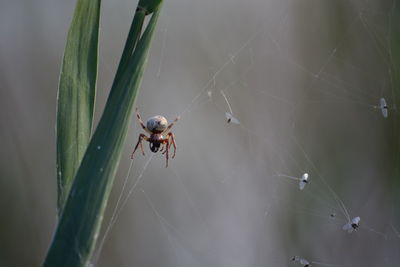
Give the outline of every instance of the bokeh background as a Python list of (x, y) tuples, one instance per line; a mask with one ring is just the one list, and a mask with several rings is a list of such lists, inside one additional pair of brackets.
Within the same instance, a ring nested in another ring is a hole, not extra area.
[[(178, 115), (183, 116), (173, 129), (178, 143), (177, 155), (167, 169), (160, 153), (151, 157), (148, 148), (146, 158), (138, 154), (132, 163), (129, 156), (140, 131), (134, 118), (103, 226), (101, 240), (119, 197), (124, 205), (93, 260), (95, 266), (297, 266), (290, 260), (295, 255), (306, 258), (316, 266), (400, 266), (399, 136), (398, 89), (399, 84), (400, 4), (398, 0), (343, 0), (331, 1), (309, 0), (240, 0), (198, 1), (170, 0), (165, 1), (137, 105), (144, 119), (159, 113), (171, 121)], [(47, 0), (0, 0), (0, 7), (0, 266), (40, 266), (56, 226), (55, 121), (57, 85), (64, 44), (75, 1)], [(102, 6), (99, 76), (95, 123), (101, 115), (137, 1), (123, 0), (103, 1)], [(341, 229), (347, 220), (340, 202), (344, 205), (350, 217), (361, 216), (360, 229), (350, 235)], [(298, 188), (298, 182), (280, 175), (299, 176), (309, 172), (310, 182), (302, 192)], [(223, 90), (240, 125), (228, 124), (224, 114), (230, 110), (221, 94)], [(385, 120), (377, 106), (381, 97), (387, 100), (390, 116)]]

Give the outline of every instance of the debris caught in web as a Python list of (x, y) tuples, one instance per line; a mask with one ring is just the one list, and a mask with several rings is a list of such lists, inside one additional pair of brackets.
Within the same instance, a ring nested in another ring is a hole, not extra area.
[(299, 262), (303, 267), (307, 267), (311, 266), (310, 262), (305, 259), (298, 256), (294, 256), (292, 259), (292, 261), (297, 262)]

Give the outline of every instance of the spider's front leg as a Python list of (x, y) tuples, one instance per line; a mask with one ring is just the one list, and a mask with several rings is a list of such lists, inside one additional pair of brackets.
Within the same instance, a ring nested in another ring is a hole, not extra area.
[(168, 133), (169, 133), (169, 132), (173, 126), (180, 118), (180, 116), (179, 116), (169, 125), (168, 126), (164, 131), (163, 133), (164, 135)]
[(145, 135), (144, 134), (140, 134), (138, 140), (138, 141), (131, 155), (131, 159), (133, 159), (134, 154), (138, 147), (140, 146), (143, 156), (145, 155), (142, 143), (143, 139), (147, 141), (150, 139)]

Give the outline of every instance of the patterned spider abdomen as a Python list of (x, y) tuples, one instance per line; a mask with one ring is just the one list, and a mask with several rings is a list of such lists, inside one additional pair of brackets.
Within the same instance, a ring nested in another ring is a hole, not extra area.
[(167, 127), (168, 123), (165, 117), (158, 115), (148, 119), (146, 125), (147, 129), (154, 133), (160, 133), (164, 131)]

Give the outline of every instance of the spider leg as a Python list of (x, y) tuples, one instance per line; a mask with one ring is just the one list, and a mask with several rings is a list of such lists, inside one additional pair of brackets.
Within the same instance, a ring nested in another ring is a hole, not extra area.
[(144, 130), (148, 133), (151, 134), (151, 130), (150, 132), (144, 124), (139, 113), (139, 111), (137, 107), (136, 109), (136, 116), (140, 124), (143, 129)]
[[(163, 152), (164, 150), (165, 148), (165, 144), (163, 142), (162, 145), (160, 152)], [(165, 153), (163, 153), (163, 154), (164, 154)]]
[(147, 141), (148, 141), (149, 138), (145, 135), (144, 134), (140, 134), (138, 140), (138, 141), (131, 155), (131, 159), (133, 159), (134, 154), (138, 147), (139, 147), (139, 145), (143, 155), (145, 155), (142, 143), (143, 139)]
[[(165, 154), (166, 152), (167, 151), (163, 149), (166, 147), (164, 147), (167, 139), (169, 141), (169, 138), (170, 140), (170, 136), (171, 135), (167, 134), (163, 141), (162, 145), (163, 145), (162, 151), (161, 149), (162, 154)], [(171, 143), (169, 142), (169, 143), (168, 147), (169, 145), (168, 149), (169, 148), (171, 147)]]
[(165, 148), (166, 148), (165, 152), (163, 154), (165, 153), (166, 155), (166, 168), (168, 167), (169, 153), (169, 139), (167, 138), (168, 139), (164, 139), (164, 141), (166, 144)]
[(164, 131), (163, 134), (165, 134), (169, 133), (169, 132), (173, 126), (180, 118), (180, 116), (179, 116), (169, 125), (168, 126)]
[(173, 146), (174, 150), (174, 152), (172, 156), (173, 159), (175, 156), (177, 147), (176, 144), (175, 140), (174, 135), (171, 131), (169, 134), (168, 132), (168, 139), (172, 140), (171, 141), (169, 144), (169, 147)]
[[(166, 138), (163, 140), (168, 140), (169, 141), (168, 143), (169, 143), (168, 147), (170, 150), (171, 144), (171, 142), (169, 140), (170, 140), (170, 138), (169, 133)], [(163, 142), (163, 147), (164, 148), (159, 152), (164, 152), (161, 154), (165, 154), (166, 152), (167, 151), (163, 149), (166, 148), (164, 146), (165, 145)]]

